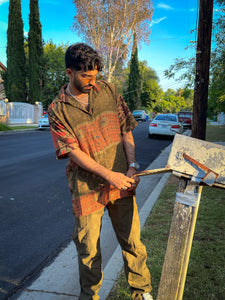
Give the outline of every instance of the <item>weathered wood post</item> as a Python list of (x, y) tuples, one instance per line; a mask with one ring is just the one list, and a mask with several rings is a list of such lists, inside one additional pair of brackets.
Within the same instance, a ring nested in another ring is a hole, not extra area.
[[(195, 185), (192, 186), (187, 179), (180, 179), (172, 221), (170, 231), (166, 253), (163, 266), (157, 300), (182, 300), (188, 265), (195, 227), (200, 200), (202, 187)], [(181, 203), (186, 191), (188, 190), (193, 193), (194, 200), (189, 205)]]

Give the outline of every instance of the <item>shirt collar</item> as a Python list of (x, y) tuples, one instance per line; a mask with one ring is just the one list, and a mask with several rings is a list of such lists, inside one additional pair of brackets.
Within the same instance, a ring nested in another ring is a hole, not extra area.
[[(60, 91), (60, 96), (59, 98), (60, 102), (70, 102), (71, 97), (67, 95), (69, 94), (66, 93), (66, 91), (68, 84), (64, 84), (66, 85), (63, 85)], [(93, 91), (97, 93), (100, 91), (100, 85), (96, 83), (94, 87), (93, 85)]]

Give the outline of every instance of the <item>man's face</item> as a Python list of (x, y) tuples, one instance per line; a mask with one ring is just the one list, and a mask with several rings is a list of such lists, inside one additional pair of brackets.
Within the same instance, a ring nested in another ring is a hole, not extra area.
[(97, 66), (94, 70), (90, 70), (85, 72), (83, 71), (73, 71), (73, 76), (71, 79), (71, 83), (73, 87), (74, 88), (81, 93), (90, 93), (91, 90), (95, 84), (96, 80), (96, 77), (98, 73)]

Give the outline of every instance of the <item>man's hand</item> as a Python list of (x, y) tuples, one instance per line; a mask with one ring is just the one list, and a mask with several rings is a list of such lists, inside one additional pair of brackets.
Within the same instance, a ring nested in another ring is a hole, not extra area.
[(129, 191), (134, 190), (136, 189), (138, 184), (139, 184), (140, 180), (141, 179), (137, 176), (134, 175), (138, 172), (137, 171), (135, 168), (131, 167), (128, 170), (126, 175), (129, 177), (134, 179), (135, 181), (129, 189), (128, 189)]
[(121, 173), (117, 172), (110, 171), (106, 178), (107, 181), (112, 185), (118, 189), (123, 190), (128, 190), (132, 189), (132, 187), (135, 183), (135, 179), (127, 176)]

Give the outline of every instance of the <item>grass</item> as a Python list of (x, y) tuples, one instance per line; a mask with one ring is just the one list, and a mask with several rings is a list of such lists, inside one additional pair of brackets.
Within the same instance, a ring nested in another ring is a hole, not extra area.
[(10, 127), (7, 125), (3, 123), (0, 123), (0, 131), (5, 131), (12, 130), (11, 127)]
[(36, 126), (11, 126), (12, 130), (28, 129), (33, 129), (38, 127)]
[(19, 126), (9, 126), (3, 123), (0, 123), (0, 131), (6, 131), (15, 130), (26, 129), (30, 129), (37, 128), (37, 126), (31, 126), (33, 125), (29, 126), (21, 126), (23, 125)]
[[(223, 189), (219, 189), (207, 187), (203, 188), (192, 247), (184, 291), (183, 300), (221, 300), (225, 299), (225, 257), (224, 253), (225, 249), (225, 194)], [(153, 296), (156, 299), (166, 250), (175, 199), (178, 183), (178, 179), (171, 175), (142, 230), (142, 240), (146, 247), (148, 255), (147, 264), (150, 270), (152, 278)], [(131, 296), (125, 278), (124, 273), (122, 270), (117, 281), (107, 300), (130, 300)], [(221, 141), (225, 141), (225, 126), (215, 126), (207, 125), (207, 140), (212, 142)]]
[(217, 142), (221, 141), (225, 141), (225, 125), (215, 125), (217, 126), (211, 125), (207, 125), (206, 130), (206, 140), (208, 141)]

